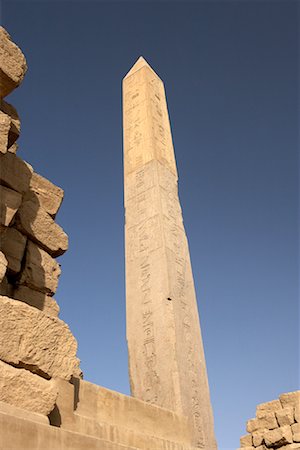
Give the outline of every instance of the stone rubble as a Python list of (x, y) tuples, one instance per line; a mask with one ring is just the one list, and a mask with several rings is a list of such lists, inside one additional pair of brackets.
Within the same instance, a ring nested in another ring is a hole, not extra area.
[(240, 438), (240, 450), (271, 450), (275, 449), (284, 450), (300, 450), (300, 425), (299, 421), (300, 401), (300, 391), (295, 391), (280, 395), (280, 399), (258, 405), (256, 409), (256, 417), (247, 421), (247, 430), (249, 434), (245, 435)]
[(0, 26), (0, 401), (34, 412), (47, 415), (54, 409), (57, 396), (57, 390), (51, 380), (57, 378), (68, 380), (81, 374), (77, 353), (77, 342), (66, 324), (58, 318), (59, 308), (53, 296), (56, 291), (61, 270), (60, 265), (55, 259), (68, 249), (68, 237), (64, 231), (55, 221), (55, 217), (61, 205), (64, 193), (62, 189), (35, 172), (31, 165), (16, 155), (18, 147), (17, 140), (20, 133), (20, 118), (15, 108), (3, 98), (21, 84), (27, 69), (26, 60), (21, 50), (13, 42), (4, 28)]

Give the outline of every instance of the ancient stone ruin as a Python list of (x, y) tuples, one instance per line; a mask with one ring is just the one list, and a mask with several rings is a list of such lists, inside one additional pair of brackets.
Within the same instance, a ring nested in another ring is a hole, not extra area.
[[(134, 450), (138, 449), (171, 450), (216, 449), (212, 409), (189, 252), (178, 195), (176, 165), (163, 82), (143, 58), (139, 59), (123, 80), (124, 120), (124, 170), (126, 225), (126, 283), (127, 335), (130, 359), (131, 397), (106, 389), (83, 380), (77, 356), (77, 343), (69, 328), (59, 317), (59, 308), (54, 298), (61, 270), (56, 259), (68, 249), (68, 236), (54, 220), (63, 200), (63, 190), (35, 172), (31, 166), (16, 155), (20, 124), (18, 113), (4, 98), (21, 84), (27, 69), (25, 57), (4, 29), (0, 27), (0, 450)], [(280, 400), (261, 405), (257, 408), (257, 418), (247, 422), (249, 434), (241, 439), (241, 447), (245, 450), (284, 448), (288, 450), (299, 450), (299, 392), (281, 395)]]
[(256, 418), (250, 419), (247, 423), (247, 430), (248, 434), (240, 438), (240, 450), (266, 450), (270, 449), (289, 450), (300, 450), (300, 391), (281, 394), (278, 399), (258, 405), (256, 409)]

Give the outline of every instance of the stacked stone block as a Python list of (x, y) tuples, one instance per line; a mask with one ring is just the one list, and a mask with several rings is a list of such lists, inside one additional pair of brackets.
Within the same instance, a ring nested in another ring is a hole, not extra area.
[(77, 344), (67, 325), (58, 318), (59, 308), (54, 298), (61, 272), (60, 266), (55, 258), (63, 254), (68, 248), (68, 237), (62, 228), (56, 223), (55, 218), (63, 199), (63, 190), (35, 172), (31, 166), (16, 155), (17, 147), (16, 141), (20, 132), (20, 120), (16, 109), (3, 99), (22, 82), (27, 69), (25, 57), (19, 48), (12, 42), (8, 33), (0, 26), (0, 404), (4, 402), (47, 416), (54, 408), (58, 393), (56, 378), (67, 380), (80, 375), (79, 361), (76, 356)]
[(240, 450), (265, 450), (269, 449), (292, 450), (300, 450), (300, 391), (293, 392), (282, 394), (279, 399), (258, 405), (256, 411), (256, 417), (247, 421), (247, 430), (248, 434), (244, 436), (240, 439)]

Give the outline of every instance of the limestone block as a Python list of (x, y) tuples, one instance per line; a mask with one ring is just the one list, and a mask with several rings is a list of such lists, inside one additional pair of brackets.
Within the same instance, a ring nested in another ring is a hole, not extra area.
[(296, 442), (300, 442), (300, 423), (296, 423), (291, 426), (293, 437), (293, 441)]
[(252, 438), (251, 434), (249, 434), (242, 436), (240, 439), (240, 446), (243, 447), (247, 447), (252, 446)]
[(58, 394), (57, 388), (52, 380), (51, 381), (47, 380), (24, 369), (15, 368), (1, 361), (0, 362), (0, 401), (37, 413), (48, 415), (53, 410)]
[(269, 430), (264, 433), (264, 437), (265, 445), (268, 447), (275, 447), (275, 448), (292, 443), (293, 441), (291, 427), (289, 426), (283, 426), (285, 427), (281, 427), (271, 430)]
[(13, 43), (7, 31), (2, 27), (0, 27), (0, 97), (2, 98), (9, 94), (12, 90), (19, 86), (23, 79), (27, 70), (27, 66), (25, 58), (22, 52), (15, 43)]
[(6, 273), (8, 263), (6, 258), (4, 254), (0, 251), (0, 282), (2, 282)]
[(9, 283), (7, 278), (6, 275), (0, 283), (0, 296), (5, 296), (12, 297), (13, 289), (13, 285)]
[(20, 206), (22, 201), (22, 195), (19, 193), (13, 190), (0, 185), (0, 225), (9, 226), (17, 210)]
[(8, 143), (10, 148), (15, 142), (19, 136), (20, 132), (20, 119), (16, 110), (12, 105), (0, 99), (0, 110), (4, 113), (10, 117), (11, 122), (11, 126), (10, 126)]
[(283, 408), (282, 407), (280, 402), (281, 401), (277, 399), (272, 401), (264, 403), (258, 405), (256, 409), (257, 414), (263, 411), (266, 412), (274, 412), (279, 410)]
[(9, 146), (8, 142), (9, 140), (9, 133), (11, 126), (11, 120), (9, 116), (4, 113), (0, 111), (0, 152), (4, 154), (6, 153)]
[(57, 317), (59, 313), (59, 307), (57, 303), (54, 298), (47, 295), (41, 292), (31, 289), (26, 286), (19, 285), (13, 292), (13, 298), (24, 302), (31, 306), (43, 311), (44, 313), (48, 315)]
[(293, 392), (285, 393), (279, 396), (280, 400), (280, 401), (283, 407), (289, 406), (298, 407), (300, 406), (300, 391), (295, 391)]
[(290, 425), (294, 423), (294, 408), (292, 407), (286, 407), (276, 412), (276, 416), (279, 426)]
[(10, 188), (20, 193), (25, 193), (29, 189), (29, 185), (32, 174), (32, 170), (30, 166), (24, 161), (11, 152), (7, 152), (6, 154), (0, 154), (0, 183), (5, 185)]
[(48, 180), (34, 172), (30, 181), (30, 188), (36, 195), (38, 199), (41, 206), (53, 217), (55, 216), (59, 209), (63, 199), (64, 191), (59, 187), (55, 185)]
[(252, 434), (252, 438), (254, 447), (257, 447), (262, 445), (264, 441), (264, 435), (265, 431), (268, 431), (265, 429), (261, 429), (263, 430), (258, 430), (253, 432)]
[(16, 273), (20, 272), (21, 268), (21, 263), (24, 254), (27, 238), (21, 234), (18, 230), (10, 227), (0, 227), (0, 249), (5, 255), (7, 259), (8, 263), (8, 268), (11, 272)]
[(249, 433), (253, 433), (255, 431), (264, 429), (268, 429), (270, 430), (275, 428), (278, 427), (277, 421), (274, 412), (261, 412), (259, 418), (251, 419), (247, 422), (247, 430)]
[(21, 275), (20, 284), (47, 294), (53, 295), (56, 291), (58, 285), (58, 281), (61, 271), (60, 267), (56, 260), (51, 257), (48, 253), (43, 250), (34, 243), (28, 240), (26, 251), (24, 268)]
[(73, 374), (78, 372), (79, 368), (79, 361), (76, 356), (77, 344), (75, 339), (66, 324), (58, 318), (48, 316), (39, 310), (19, 301), (2, 296), (0, 299), (0, 359), (5, 362), (29, 368), (33, 372), (43, 374), (48, 377), (58, 377), (64, 379), (69, 380)]
[(18, 211), (16, 223), (17, 228), (31, 239), (37, 243), (48, 252), (51, 256), (56, 257), (63, 254), (68, 249), (68, 237), (61, 227), (55, 223), (53, 219), (40, 205), (38, 201), (27, 200), (29, 201), (24, 201)]

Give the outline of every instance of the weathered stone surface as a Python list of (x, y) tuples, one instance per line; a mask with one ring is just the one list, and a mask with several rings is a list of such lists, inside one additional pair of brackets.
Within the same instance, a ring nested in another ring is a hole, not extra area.
[(9, 226), (16, 212), (20, 206), (22, 201), (22, 195), (15, 191), (4, 186), (0, 186), (0, 225)]
[(27, 200), (29, 201), (24, 201), (18, 211), (16, 219), (16, 225), (19, 230), (25, 234), (32, 240), (39, 244), (43, 248), (52, 256), (55, 257), (63, 254), (68, 249), (68, 237), (61, 227), (55, 223), (53, 219), (40, 205), (38, 201)]
[(28, 164), (24, 161), (19, 158), (14, 154), (8, 151), (5, 155), (0, 153), (0, 183), (5, 185), (10, 188), (16, 191), (21, 193), (25, 193), (29, 189), (29, 185), (32, 174), (32, 170)]
[(58, 391), (53, 381), (49, 381), (24, 369), (15, 368), (1, 361), (0, 362), (0, 401), (16, 406), (20, 408), (45, 415), (48, 415), (54, 408), (56, 399), (58, 395)]
[(261, 445), (257, 447), (256, 446), (255, 450), (267, 450), (267, 447), (265, 445)]
[(280, 450), (300, 450), (300, 444), (296, 443), (292, 443), (294, 444), (290, 444), (280, 447)]
[(24, 254), (27, 238), (21, 234), (18, 230), (10, 227), (0, 227), (0, 249), (5, 255), (7, 259), (8, 263), (8, 268), (11, 272), (16, 273), (20, 272), (21, 268), (21, 262)]
[(265, 445), (268, 447), (276, 447), (274, 448), (280, 447), (284, 445), (289, 444), (293, 442), (291, 427), (289, 426), (283, 426), (285, 427), (281, 427), (271, 430), (269, 430), (264, 433), (264, 437)]
[(4, 278), (6, 273), (8, 263), (6, 258), (4, 254), (0, 251), (0, 281), (1, 283)]
[(261, 411), (268, 412), (274, 412), (279, 410), (283, 408), (282, 407), (280, 402), (281, 401), (277, 399), (272, 401), (260, 404), (257, 406), (256, 411), (258, 413), (263, 412)]
[(262, 445), (264, 441), (264, 435), (265, 431), (268, 431), (265, 429), (261, 429), (263, 430), (258, 430), (253, 432), (252, 434), (252, 438), (254, 447), (257, 447)]
[(41, 310), (46, 314), (57, 317), (59, 313), (59, 307), (57, 303), (54, 298), (47, 295), (41, 292), (36, 291), (25, 286), (19, 285), (13, 292), (13, 298), (24, 302), (31, 306), (32, 306)]
[(4, 113), (0, 111), (0, 152), (4, 154), (7, 152), (9, 145), (8, 143), (9, 139), (9, 133), (11, 126), (11, 120), (9, 116)]
[(50, 182), (50, 181), (34, 172), (30, 181), (30, 189), (35, 193), (40, 204), (53, 218), (58, 211), (62, 202), (64, 194), (64, 191), (59, 187)]
[(249, 434), (242, 436), (240, 439), (240, 446), (243, 447), (247, 447), (252, 446), (252, 438), (251, 434)]
[(132, 396), (185, 415), (189, 418), (192, 428), (192, 443), (196, 447), (212, 450), (216, 449), (213, 420), (206, 367), (188, 245), (184, 228), (177, 188), (177, 172), (165, 94), (163, 83), (144, 59), (140, 58), (123, 80), (124, 156), (124, 170), (126, 225), (125, 238), (126, 258), (127, 336), (129, 355), (129, 367)]
[(45, 374), (50, 377), (58, 377), (69, 380), (73, 374), (78, 372), (79, 361), (76, 356), (77, 344), (67, 325), (59, 319), (54, 317), (50, 317), (37, 309), (29, 306), (22, 302), (4, 297), (0, 297), (0, 360), (24, 367), (29, 367), (31, 371)]
[(37, 290), (47, 294), (53, 295), (56, 291), (58, 284), (58, 280), (61, 273), (60, 267), (56, 260), (49, 255), (49, 254), (34, 243), (28, 240), (26, 251), (24, 268), (19, 283), (35, 290)]
[(255, 431), (264, 429), (268, 429), (270, 430), (275, 428), (278, 427), (277, 421), (274, 412), (265, 412), (261, 411), (260, 416), (259, 418), (250, 419), (247, 423), (247, 430), (249, 433), (253, 433)]
[(32, 421), (35, 422), (41, 423), (47, 425), (49, 425), (49, 421), (48, 417), (39, 413), (23, 409), (2, 401), (0, 401), (0, 415), (2, 414), (6, 414), (14, 417)]
[(15, 154), (16, 154), (16, 153), (18, 149), (18, 143), (16, 142), (8, 148), (8, 152)]
[(21, 83), (25, 75), (27, 68), (25, 57), (21, 51), (14, 42), (13, 43), (7, 31), (2, 27), (0, 27), (0, 97), (2, 98), (6, 96)]
[(279, 426), (290, 425), (294, 423), (294, 408), (292, 407), (286, 407), (280, 410), (275, 413)]
[(10, 142), (10, 146), (11, 145), (15, 142), (19, 135), (21, 126), (20, 119), (18, 114), (17, 111), (14, 106), (7, 102), (2, 99), (0, 99), (0, 111), (1, 111), (10, 117), (11, 121), (11, 128), (10, 132), (14, 134), (16, 136), (11, 138), (13, 142)]
[(293, 441), (296, 442), (300, 442), (300, 423), (296, 423), (291, 426), (293, 437)]
[(300, 423), (300, 405), (296, 406), (295, 406), (294, 410), (294, 414), (295, 420), (296, 422)]
[(279, 396), (280, 400), (280, 401), (283, 407), (289, 406), (298, 407), (299, 407), (300, 403), (300, 391), (293, 391), (295, 392), (285, 393)]

